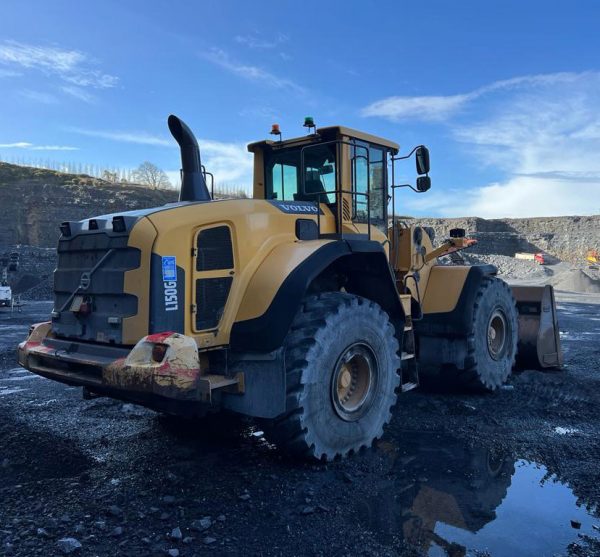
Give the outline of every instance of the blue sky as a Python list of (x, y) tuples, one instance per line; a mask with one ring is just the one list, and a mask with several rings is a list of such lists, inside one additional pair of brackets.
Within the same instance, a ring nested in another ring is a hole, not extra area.
[(387, 2), (253, 2), (109, 1), (97, 2), (4, 0), (0, 28), (0, 157), (35, 157), (131, 168), (148, 159), (176, 176), (179, 165), (178, 152), (166, 128), (166, 117), (173, 112), (190, 124), (199, 140), (204, 162), (220, 183), (250, 187), (252, 166), (244, 144), (267, 136), (272, 122), (279, 122), (286, 137), (303, 134), (302, 117), (312, 114), (318, 125), (343, 124), (396, 140), (405, 151), (422, 142), (430, 146), (432, 157), (432, 190), (423, 196), (404, 191), (396, 208), (402, 213), (447, 216), (532, 216), (600, 213), (600, 33), (600, 4), (591, 1)]

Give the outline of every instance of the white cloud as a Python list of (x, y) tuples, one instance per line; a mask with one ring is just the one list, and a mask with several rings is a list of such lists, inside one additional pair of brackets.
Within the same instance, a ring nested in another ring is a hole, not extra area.
[[(253, 161), (252, 155), (247, 150), (246, 143), (228, 142), (223, 142), (207, 139), (198, 139), (202, 161), (208, 171), (214, 175), (216, 185), (223, 185), (239, 187), (248, 190), (252, 183)], [(70, 131), (86, 136), (120, 142), (163, 147), (177, 148), (177, 144), (174, 139), (166, 139), (143, 132), (95, 130), (76, 128), (69, 128)], [(167, 175), (174, 186), (179, 184), (179, 171), (168, 170)]]
[(93, 63), (85, 53), (75, 50), (69, 50), (51, 46), (41, 46), (6, 40), (0, 44), (0, 64), (28, 70), (36, 70), (48, 75), (58, 76), (62, 80), (81, 87), (108, 88), (113, 87), (118, 83), (118, 78), (94, 68)]
[(287, 90), (298, 94), (302, 94), (306, 93), (305, 88), (288, 79), (277, 76), (258, 66), (248, 65), (242, 64), (234, 60), (223, 50), (217, 48), (213, 48), (207, 52), (201, 54), (201, 57), (235, 75), (251, 81), (255, 81), (274, 88)]
[(491, 218), (496, 217), (525, 217), (548, 216), (594, 214), (600, 212), (600, 203), (594, 203), (594, 199), (598, 199), (598, 193), (600, 189), (600, 182), (581, 184), (550, 179), (516, 176), (503, 183), (491, 184), (470, 193), (469, 197), (468, 214)]
[(240, 35), (235, 36), (235, 41), (238, 43), (253, 49), (273, 49), (288, 41), (289, 41), (289, 36), (279, 32), (269, 39), (265, 39), (258, 34)]
[(68, 128), (68, 130), (82, 135), (119, 142), (166, 147), (171, 147), (176, 146), (175, 140), (170, 140), (157, 136), (151, 135), (146, 132), (130, 131), (120, 131), (94, 130), (78, 128)]
[(68, 95), (87, 103), (92, 103), (95, 101), (95, 97), (83, 88), (71, 85), (61, 87), (61, 90)]
[(0, 148), (9, 149), (22, 149), (38, 151), (70, 151), (79, 150), (78, 147), (58, 145), (36, 145), (32, 143), (28, 142), (16, 142), (10, 143), (0, 144)]
[[(253, 157), (248, 151), (245, 143), (231, 143), (205, 139), (198, 139), (202, 163), (208, 172), (213, 174), (215, 189), (237, 190), (242, 189), (249, 193), (252, 187)], [(172, 184), (176, 187), (180, 187), (180, 170), (168, 170), (167, 174)], [(210, 178), (207, 185), (210, 189)]]
[(215, 184), (234, 186), (248, 189), (252, 183), (253, 161), (252, 155), (247, 151), (247, 147), (245, 143), (229, 143), (203, 139), (199, 141), (201, 153), (203, 163), (208, 171), (214, 174), (215, 180)]
[(505, 178), (477, 187), (455, 191), (433, 191), (417, 198), (403, 198), (403, 205), (410, 210), (446, 216), (517, 217), (600, 213), (600, 158), (596, 155), (600, 149), (600, 99), (597, 93), (600, 87), (600, 73), (587, 72), (579, 74), (556, 74), (528, 79), (528, 87), (515, 90), (502, 86), (487, 87), (490, 93), (511, 90), (509, 95), (504, 94), (487, 98), (483, 117), (476, 118), (471, 124), (457, 123), (450, 126), (452, 137), (466, 147), (472, 162), (494, 169)]
[(18, 72), (11, 70), (0, 69), (0, 78), (17, 77), (21, 75), (23, 75), (19, 72)]
[(361, 110), (361, 115), (367, 117), (374, 116), (381, 117), (396, 122), (403, 120), (441, 121), (446, 120), (459, 112), (472, 102), (485, 95), (497, 92), (558, 84), (573, 83), (582, 75), (588, 75), (564, 72), (549, 74), (531, 75), (497, 81), (465, 93), (442, 96), (438, 95), (430, 96), (391, 96), (374, 102)]
[(444, 120), (458, 111), (469, 99), (469, 95), (453, 95), (449, 96), (424, 96), (402, 97), (398, 96), (386, 98), (375, 102), (366, 107), (361, 111), (361, 115), (366, 116), (379, 116), (394, 121), (398, 121), (406, 119), (418, 119), (427, 121)]
[(55, 96), (49, 93), (31, 90), (24, 90), (20, 92), (20, 96), (29, 100), (40, 103), (45, 104), (55, 104), (59, 101)]

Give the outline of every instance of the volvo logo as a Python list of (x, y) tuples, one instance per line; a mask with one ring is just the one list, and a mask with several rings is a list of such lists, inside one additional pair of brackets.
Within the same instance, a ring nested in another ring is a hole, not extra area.
[(80, 278), (80, 282), (79, 289), (83, 290), (87, 290), (89, 287), (91, 283), (91, 276), (89, 272), (83, 272)]

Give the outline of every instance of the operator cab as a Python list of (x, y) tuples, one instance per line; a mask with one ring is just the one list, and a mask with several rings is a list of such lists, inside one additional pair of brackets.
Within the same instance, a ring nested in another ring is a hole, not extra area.
[[(247, 149), (255, 155), (254, 174), (254, 198), (284, 201), (296, 201), (326, 204), (336, 217), (336, 228), (339, 233), (343, 224), (370, 224), (385, 233), (387, 228), (388, 182), (388, 161), (398, 153), (399, 145), (388, 140), (345, 127), (334, 126), (317, 129), (311, 126), (314, 131), (307, 136), (285, 140), (256, 142), (249, 145)], [(271, 134), (280, 135), (279, 128), (275, 125)]]
[(332, 126), (317, 129), (312, 118), (307, 116), (304, 125), (310, 133), (306, 136), (283, 140), (278, 124), (274, 124), (270, 134), (280, 136), (278, 141), (268, 140), (251, 143), (247, 149), (254, 154), (254, 198), (280, 201), (325, 204), (334, 216), (336, 235), (353, 234), (363, 234), (369, 238), (378, 230), (386, 237), (388, 232), (388, 204), (396, 187), (412, 187), (411, 185), (393, 185), (395, 161), (406, 159), (416, 152), (418, 177), (416, 191), (426, 191), (431, 183), (426, 175), (429, 170), (429, 154), (425, 147), (419, 146), (403, 157), (398, 157), (399, 145), (389, 140), (346, 127)]

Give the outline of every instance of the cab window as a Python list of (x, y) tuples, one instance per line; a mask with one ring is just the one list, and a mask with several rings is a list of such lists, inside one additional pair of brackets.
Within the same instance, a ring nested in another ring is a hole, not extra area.
[[(287, 200), (296, 191), (298, 179), (298, 171), (297, 166), (281, 163), (274, 164), (271, 172), (272, 192), (271, 199)], [(285, 195), (287, 191), (288, 196)]]
[[(381, 148), (364, 142), (356, 141), (354, 146), (350, 148), (353, 190), (357, 195), (353, 196), (353, 220), (362, 223), (367, 223), (369, 215), (372, 225), (376, 226), (385, 232), (387, 228), (386, 217), (387, 196), (386, 187), (386, 152)], [(370, 216), (368, 212), (368, 202), (365, 193), (369, 193), (370, 209)]]
[[(303, 167), (301, 169), (301, 147), (275, 150), (265, 156), (266, 198), (290, 201), (318, 201), (330, 204), (335, 203), (335, 193), (328, 193), (336, 189), (336, 168), (335, 149), (334, 145), (316, 145), (304, 148)], [(304, 183), (303, 188), (301, 178), (304, 173)]]

